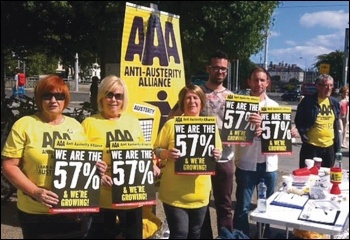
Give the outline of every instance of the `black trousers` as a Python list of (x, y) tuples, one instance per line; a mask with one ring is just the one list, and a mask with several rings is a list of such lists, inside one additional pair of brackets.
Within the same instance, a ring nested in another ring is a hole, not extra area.
[(299, 158), (299, 168), (303, 168), (306, 167), (305, 163), (305, 159), (313, 159), (313, 157), (318, 157), (322, 158), (322, 165), (320, 166), (330, 168), (334, 166), (335, 160), (335, 153), (334, 146), (332, 145), (328, 147), (318, 147), (307, 143), (303, 143), (300, 151)]

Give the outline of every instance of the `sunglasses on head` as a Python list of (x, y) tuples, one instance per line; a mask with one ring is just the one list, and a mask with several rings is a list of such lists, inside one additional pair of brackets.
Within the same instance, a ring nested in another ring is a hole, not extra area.
[(65, 100), (66, 97), (64, 93), (44, 93), (42, 97), (43, 100), (51, 100), (53, 96), (54, 97), (55, 97), (56, 100)]
[(109, 92), (106, 94), (106, 98), (113, 99), (114, 96), (116, 100), (123, 100), (123, 96), (125, 96), (121, 93), (118, 93), (114, 94), (113, 92)]

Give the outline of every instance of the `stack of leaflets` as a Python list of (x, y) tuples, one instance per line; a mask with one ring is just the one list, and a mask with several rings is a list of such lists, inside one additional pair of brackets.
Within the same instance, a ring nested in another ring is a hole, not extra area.
[(292, 193), (282, 192), (281, 191), (271, 203), (271, 205), (273, 205), (285, 207), (300, 209), (302, 209), (305, 207), (304, 206), (309, 199), (310, 198), (306, 195), (300, 195)]

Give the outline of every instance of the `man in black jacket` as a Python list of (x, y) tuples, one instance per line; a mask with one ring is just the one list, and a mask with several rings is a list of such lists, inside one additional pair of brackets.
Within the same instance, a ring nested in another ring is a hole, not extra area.
[(305, 159), (311, 159), (314, 157), (322, 157), (322, 167), (333, 167), (335, 160), (335, 152), (340, 149), (339, 134), (339, 122), (340, 106), (338, 100), (331, 96), (334, 85), (334, 79), (329, 75), (325, 74), (321, 74), (315, 81), (317, 91), (314, 95), (304, 97), (298, 106), (295, 118), (295, 123), (300, 135), (302, 142), (302, 146), (300, 151), (299, 166), (301, 168), (305, 167)]

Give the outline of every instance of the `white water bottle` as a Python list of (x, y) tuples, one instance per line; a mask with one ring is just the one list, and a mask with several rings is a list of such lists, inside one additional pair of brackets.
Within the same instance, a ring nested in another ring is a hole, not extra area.
[(265, 213), (267, 208), (267, 202), (266, 197), (267, 187), (264, 182), (264, 178), (262, 178), (261, 177), (260, 182), (258, 185), (258, 199), (257, 206), (258, 212), (263, 213)]

